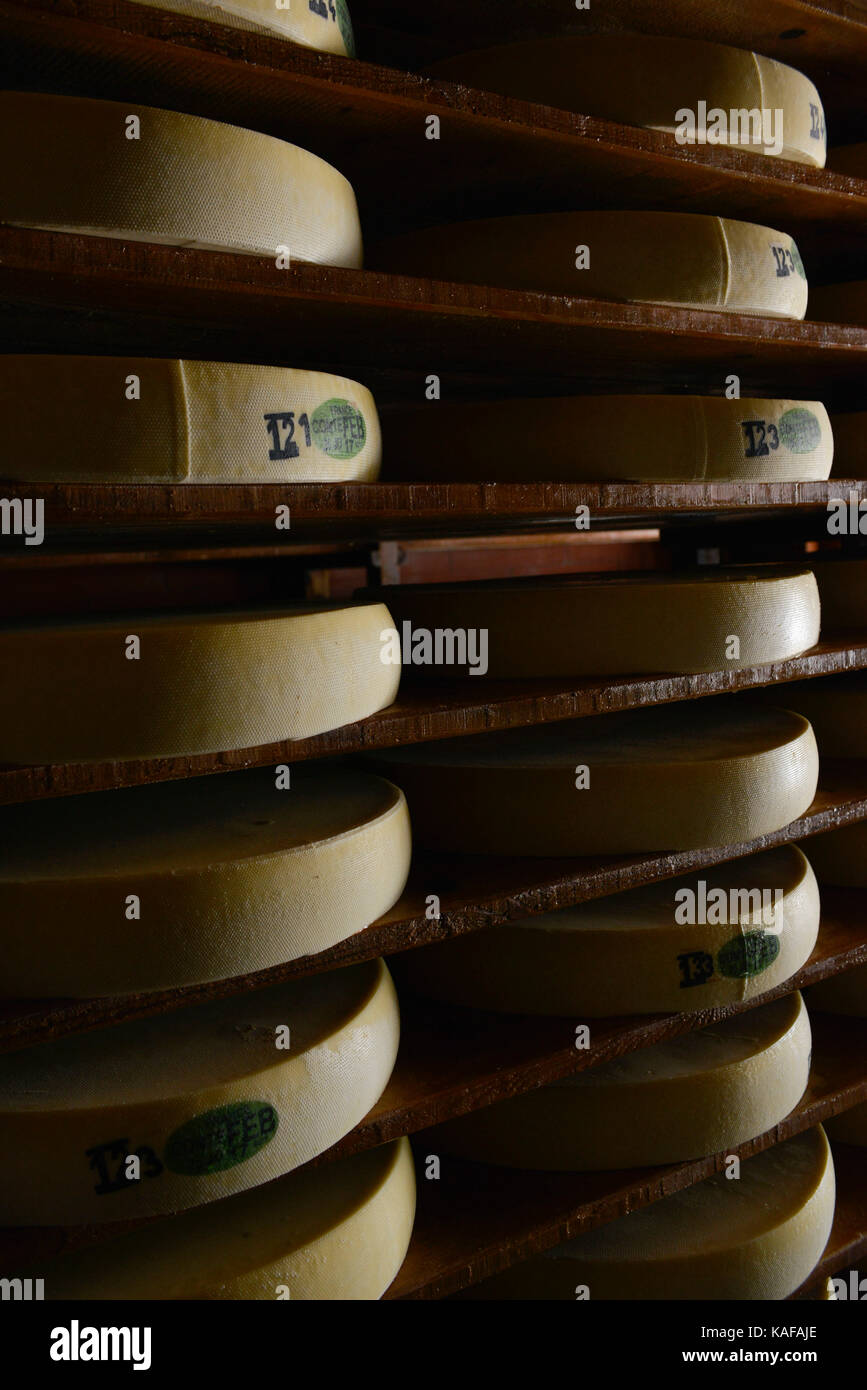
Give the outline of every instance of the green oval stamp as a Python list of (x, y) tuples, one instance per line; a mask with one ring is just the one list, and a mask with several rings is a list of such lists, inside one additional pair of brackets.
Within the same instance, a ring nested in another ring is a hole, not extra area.
[(335, 0), (338, 26), (348, 55), (352, 57), (356, 57), (354, 34), (346, 0)]
[(276, 1111), (268, 1102), (236, 1102), (208, 1111), (187, 1121), (176, 1130), (167, 1141), (164, 1157), (165, 1167), (175, 1173), (192, 1176), (202, 1176), (226, 1170), (247, 1160), (269, 1143), (277, 1130), (279, 1118)]
[(811, 411), (801, 407), (796, 407), (785, 412), (780, 418), (779, 427), (780, 438), (785, 447), (795, 454), (804, 454), (813, 452), (818, 446), (821, 440), (821, 429), (818, 419)]
[(355, 457), (366, 444), (366, 428), (363, 415), (353, 403), (343, 399), (333, 398), (319, 405), (311, 416), (311, 430), (314, 443), (330, 457), (345, 460)]
[(778, 934), (755, 930), (747, 932), (727, 942), (717, 954), (716, 963), (718, 971), (723, 977), (739, 979), (756, 976), (768, 968), (779, 955), (780, 943)]
[(806, 280), (806, 272), (798, 247), (793, 241), (791, 247), (791, 255), (796, 271), (801, 278)]

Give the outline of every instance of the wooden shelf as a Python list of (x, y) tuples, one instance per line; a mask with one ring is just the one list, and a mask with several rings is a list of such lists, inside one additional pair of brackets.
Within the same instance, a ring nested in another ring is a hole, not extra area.
[(867, 643), (859, 633), (825, 639), (805, 655), (758, 667), (688, 676), (632, 677), (572, 681), (563, 680), (492, 682), (467, 678), (460, 682), (406, 683), (396, 704), (365, 719), (315, 737), (217, 753), (113, 762), (68, 763), (36, 766), (0, 765), (0, 805), (236, 771), (246, 768), (307, 761), (386, 749), (398, 746), (712, 696), (867, 668)]
[(838, 1275), (845, 1279), (849, 1271), (867, 1259), (867, 1149), (835, 1143), (833, 1149), (837, 1187), (834, 1226), (822, 1259), (803, 1286), (791, 1296), (794, 1300), (821, 1297), (825, 1280)]
[[(723, 1169), (726, 1153), (677, 1165), (589, 1174), (526, 1172), (444, 1158), (439, 1181), (421, 1180), (415, 1230), (405, 1263), (385, 1297), (390, 1299), (439, 1299), (454, 1293), (556, 1245), (692, 1185)], [(867, 1021), (816, 1015), (814, 1022), (814, 1044), (810, 1083), (800, 1104), (774, 1129), (729, 1151), (745, 1159), (797, 1134), (867, 1098)], [(434, 1137), (422, 1135), (416, 1146), (418, 1155), (436, 1151)]]

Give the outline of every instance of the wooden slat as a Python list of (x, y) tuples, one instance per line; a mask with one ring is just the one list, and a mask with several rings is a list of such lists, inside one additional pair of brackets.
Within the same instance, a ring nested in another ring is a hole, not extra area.
[(815, 1298), (823, 1294), (825, 1281), (830, 1277), (838, 1276), (844, 1279), (849, 1291), (849, 1270), (856, 1269), (867, 1262), (867, 1149), (835, 1143), (833, 1149), (837, 1188), (834, 1223), (830, 1239), (821, 1260), (804, 1285), (791, 1296), (795, 1300)]
[[(723, 1169), (726, 1153), (682, 1164), (595, 1174), (525, 1172), (442, 1158), (442, 1177), (437, 1181), (420, 1180), (419, 1205), (413, 1237), (405, 1263), (385, 1297), (389, 1299), (429, 1299), (446, 1297), (547, 1249), (687, 1187)], [(867, 1098), (867, 1021), (816, 1015), (814, 1022), (814, 1043), (810, 1082), (802, 1102), (776, 1128), (729, 1151), (746, 1159), (809, 1128)], [(424, 1134), (415, 1145), (418, 1156), (437, 1152), (435, 1134)]]

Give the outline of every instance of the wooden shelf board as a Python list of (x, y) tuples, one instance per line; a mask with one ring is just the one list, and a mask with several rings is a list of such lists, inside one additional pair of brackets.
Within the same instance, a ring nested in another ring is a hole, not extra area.
[[(419, 1181), (419, 1205), (413, 1237), (405, 1263), (385, 1296), (389, 1299), (441, 1299), (558, 1244), (694, 1184), (723, 1169), (726, 1153), (681, 1164), (594, 1174), (569, 1174), (520, 1171), (442, 1158), (442, 1177), (437, 1181)], [(867, 1098), (865, 1062), (867, 1022), (819, 1015), (814, 1021), (814, 1047), (810, 1083), (802, 1101), (778, 1126), (755, 1139), (726, 1151), (747, 1158), (795, 1135)], [(436, 1151), (436, 1138), (425, 1133), (415, 1145), (419, 1156)]]
[(831, 1236), (821, 1260), (804, 1285), (791, 1296), (795, 1300), (816, 1298), (822, 1294), (825, 1281), (830, 1277), (839, 1276), (848, 1282), (848, 1271), (867, 1261), (867, 1149), (835, 1143), (833, 1149), (837, 1188), (834, 1224)]

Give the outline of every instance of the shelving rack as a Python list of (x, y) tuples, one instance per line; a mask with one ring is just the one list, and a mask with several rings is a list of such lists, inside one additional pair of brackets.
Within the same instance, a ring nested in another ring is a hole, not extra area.
[[(286, 137), (335, 162), (357, 188), (368, 243), (391, 229), (450, 219), (458, 196), (462, 217), (510, 211), (598, 206), (709, 212), (779, 225), (796, 236), (813, 282), (867, 275), (867, 182), (725, 149), (680, 147), (666, 136), (423, 78), (415, 69), (449, 51), (544, 32), (546, 10), (540, 0), (430, 1), (420, 18), (398, 0), (353, 0), (364, 61), (348, 60), (123, 0), (0, 0), (2, 82), (174, 108)], [(863, 405), (867, 375), (867, 329), (566, 298), (300, 264), (280, 273), (252, 258), (0, 226), (0, 351), (133, 352), (322, 367), (362, 379), (383, 403), (417, 397), (426, 371), (444, 373), (455, 397), (626, 390), (720, 393), (725, 375), (738, 373), (744, 394), (816, 395), (838, 409)], [(391, 482), (355, 486), (109, 485), (45, 487), (47, 539), (39, 558), (3, 547), (0, 568), (136, 562), (336, 553), (367, 564), (383, 540), (567, 530), (580, 504), (608, 526), (667, 528), (689, 547), (694, 536), (729, 536), (747, 559), (772, 527), (802, 556), (804, 537), (822, 538), (828, 499), (867, 489), (859, 478), (807, 484), (553, 484), (522, 484)], [(380, 921), (335, 949), (253, 976), (163, 994), (88, 1001), (7, 1001), (0, 1006), (0, 1049), (5, 1050), (376, 956), (652, 882), (867, 817), (867, 766), (824, 764), (818, 798), (802, 820), (763, 840), (701, 852), (574, 861), (417, 859), (405, 897)], [(808, 655), (752, 670), (686, 677), (406, 687), (395, 706), (355, 725), (299, 743), (148, 762), (0, 768), (0, 804), (368, 751), (414, 742), (595, 714), (867, 668), (867, 633), (828, 633)], [(385, 1095), (362, 1123), (316, 1163), (413, 1133), (424, 1150), (427, 1126), (724, 1017), (733, 1010), (596, 1022), (589, 1051), (576, 1052), (570, 1020), (507, 1018), (407, 1001), (400, 1061)], [(419, 1218), (408, 1258), (387, 1298), (442, 1298), (585, 1229), (699, 1181), (722, 1166), (719, 1155), (670, 1167), (595, 1175), (525, 1174), (453, 1163), (439, 1183), (421, 1183)], [(607, 27), (702, 37), (754, 49), (803, 69), (821, 88), (832, 130), (843, 143), (867, 136), (861, 93), (867, 69), (867, 11), (841, 0), (752, 0), (699, 10), (687, 0), (607, 0)], [(783, 1124), (736, 1150), (747, 1157), (867, 1098), (867, 1035), (863, 1021), (817, 1016), (810, 1089)], [(825, 892), (820, 941), (808, 965), (762, 1002), (867, 961), (867, 929), (856, 893)], [(867, 1161), (862, 1150), (838, 1149), (838, 1221), (822, 1262), (798, 1296), (867, 1255)], [(443, 899), (440, 920), (429, 922), (422, 907), (432, 881)], [(274, 507), (290, 504), (292, 531), (275, 534)], [(423, 141), (424, 117), (440, 116), (441, 141)], [(21, 1233), (0, 1233), (0, 1260), (17, 1248)], [(1, 486), (9, 499), (33, 493), (10, 480)]]

